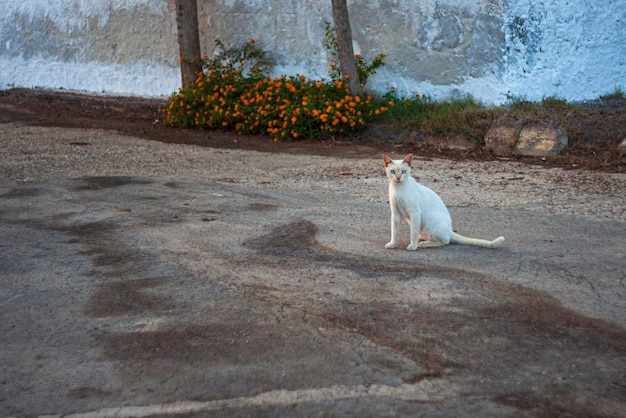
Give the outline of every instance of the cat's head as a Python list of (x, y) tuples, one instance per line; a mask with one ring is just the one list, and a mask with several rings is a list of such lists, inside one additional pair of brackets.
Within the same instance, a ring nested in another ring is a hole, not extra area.
[(399, 183), (403, 181), (410, 176), (411, 164), (412, 164), (413, 154), (409, 154), (401, 160), (393, 160), (386, 155), (383, 154), (383, 159), (387, 176), (392, 183)]

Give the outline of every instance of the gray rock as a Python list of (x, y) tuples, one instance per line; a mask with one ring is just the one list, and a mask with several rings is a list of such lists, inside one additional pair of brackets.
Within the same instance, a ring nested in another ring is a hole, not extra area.
[(553, 122), (541, 120), (530, 120), (520, 115), (505, 115), (495, 121), (486, 134), (484, 140), (486, 148), (497, 156), (506, 157), (517, 155), (543, 157), (553, 156), (561, 153), (568, 143), (567, 131), (563, 127)]
[(520, 131), (516, 147), (516, 154), (526, 156), (547, 157), (557, 155), (568, 145), (568, 137), (565, 128), (553, 122), (541, 120), (533, 120), (525, 124)]
[(484, 140), (486, 148), (497, 156), (507, 157), (515, 154), (515, 149), (522, 127), (527, 123), (527, 119), (521, 116), (515, 115), (505, 115), (496, 120), (485, 135)]

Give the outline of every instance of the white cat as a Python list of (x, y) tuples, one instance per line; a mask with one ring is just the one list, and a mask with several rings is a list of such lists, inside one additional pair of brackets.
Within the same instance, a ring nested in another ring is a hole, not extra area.
[(397, 248), (399, 227), (402, 219), (406, 219), (410, 226), (410, 235), (411, 241), (407, 249), (412, 251), (421, 248), (443, 246), (451, 243), (471, 245), (492, 248), (500, 246), (504, 241), (504, 236), (491, 241), (480, 239), (469, 238), (453, 232), (450, 214), (441, 198), (432, 190), (418, 183), (410, 174), (413, 155), (409, 154), (402, 160), (393, 160), (383, 154), (383, 159), (387, 176), (389, 180), (389, 201), (391, 209), (391, 241), (386, 244), (386, 248)]

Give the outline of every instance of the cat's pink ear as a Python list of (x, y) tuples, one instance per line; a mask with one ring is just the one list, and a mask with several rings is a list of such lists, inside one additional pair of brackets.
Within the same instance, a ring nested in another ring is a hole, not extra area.
[(403, 159), (403, 163), (405, 163), (410, 166), (411, 166), (413, 157), (413, 153), (409, 154)]
[(385, 167), (391, 163), (392, 161), (387, 155), (383, 154), (383, 159)]

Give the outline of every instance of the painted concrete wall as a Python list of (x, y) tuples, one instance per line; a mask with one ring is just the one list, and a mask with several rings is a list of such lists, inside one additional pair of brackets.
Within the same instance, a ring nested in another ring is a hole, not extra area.
[[(386, 64), (368, 85), (377, 92), (386, 92), (392, 85), (404, 95), (421, 94), (439, 98), (469, 94), (488, 103), (500, 103), (513, 96), (536, 100), (552, 95), (572, 100), (595, 98), (618, 88), (626, 89), (626, 0), (403, 0), (349, 0), (355, 50), (367, 58), (386, 52)], [(0, 0), (4, 12), (0, 18), (0, 89), (15, 86), (76, 90), (99, 93), (156, 96), (171, 94), (179, 85), (178, 54), (173, 0)], [(232, 47), (252, 38), (275, 60), (274, 74), (304, 74), (313, 78), (326, 78), (329, 58), (321, 46), (326, 21), (332, 21), (330, 0), (198, 0), (203, 53), (213, 54), (213, 39), (219, 38)]]
[(178, 62), (175, 15), (165, 0), (0, 0), (2, 12), (0, 16), (0, 88), (15, 87), (37, 87), (85, 91), (97, 93), (126, 94), (142, 96), (159, 96), (168, 94), (177, 89), (180, 82), (180, 72)]

